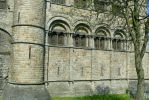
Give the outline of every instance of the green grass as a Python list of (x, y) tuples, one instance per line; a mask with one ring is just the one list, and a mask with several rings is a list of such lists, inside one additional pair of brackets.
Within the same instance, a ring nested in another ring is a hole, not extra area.
[(77, 97), (53, 97), (52, 100), (132, 100), (128, 95), (120, 94), (119, 95), (115, 94), (116, 95), (109, 95), (95, 96), (91, 96)]
[[(52, 100), (134, 100), (132, 99), (127, 95), (123, 94), (111, 94), (113, 95), (109, 95), (95, 96), (91, 96), (77, 97), (52, 97)], [(2, 97), (0, 97), (0, 100), (2, 100)], [(147, 100), (149, 100), (148, 98)]]

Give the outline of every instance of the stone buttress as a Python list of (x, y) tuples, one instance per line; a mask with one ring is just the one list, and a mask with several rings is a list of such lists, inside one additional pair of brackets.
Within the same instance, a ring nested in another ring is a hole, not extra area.
[(45, 41), (45, 1), (43, 0), (14, 0), (14, 10), (12, 32), (13, 30), (13, 40), (14, 38), (13, 47), (13, 65), (9, 70), (9, 80), (3, 94), (3, 100), (50, 100), (49, 95), (45, 87), (44, 86), (44, 61), (45, 45), (44, 47)]

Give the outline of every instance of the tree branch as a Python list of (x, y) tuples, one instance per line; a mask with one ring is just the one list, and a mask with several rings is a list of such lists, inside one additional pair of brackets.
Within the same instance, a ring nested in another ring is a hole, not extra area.
[(145, 24), (145, 33), (143, 45), (141, 49), (141, 57), (142, 59), (144, 55), (146, 50), (148, 40), (149, 28), (149, 19), (148, 19)]

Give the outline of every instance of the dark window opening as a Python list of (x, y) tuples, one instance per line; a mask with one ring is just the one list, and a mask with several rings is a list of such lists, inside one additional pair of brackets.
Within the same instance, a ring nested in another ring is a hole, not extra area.
[(108, 5), (109, 5), (109, 1), (107, 0), (94, 0), (94, 5), (95, 11), (99, 12), (103, 12), (107, 11)]
[(104, 38), (100, 38), (100, 43), (99, 41), (100, 49), (105, 49), (105, 39)]
[(79, 39), (81, 39), (81, 44), (80, 42), (81, 47), (86, 47), (86, 40), (85, 36), (83, 36)]
[(53, 45), (57, 45), (57, 42), (58, 38), (57, 34), (53, 34), (55, 33), (51, 34), (50, 33), (49, 40), (49, 44)]
[(112, 7), (112, 14), (116, 16), (123, 17), (123, 12), (124, 6), (120, 4), (113, 4)]
[(61, 4), (65, 5), (65, 0), (51, 0), (51, 2), (57, 4)]
[(29, 47), (29, 59), (31, 59), (31, 49), (32, 49), (30, 45)]
[(54, 45), (58, 45), (63, 46), (65, 44), (64, 39), (65, 38), (64, 33), (61, 33), (53, 32), (49, 34), (49, 44)]
[(0, 9), (6, 9), (6, 0), (0, 0)]
[(118, 76), (121, 76), (121, 68), (118, 68)]
[(99, 38), (96, 38), (94, 39), (95, 43), (95, 48), (99, 49)]
[(74, 45), (77, 47), (86, 47), (86, 37), (82, 35), (83, 36), (77, 35), (75, 36), (74, 37)]
[(95, 48), (98, 49), (102, 49), (102, 50), (106, 48), (105, 43), (105, 38), (103, 37), (96, 37), (94, 40), (95, 44)]
[(88, 6), (87, 1), (88, 0), (74, 0), (74, 3), (75, 7), (85, 9), (88, 7), (87, 4)]
[(126, 47), (126, 41), (125, 43), (126, 39), (125, 41), (125, 35), (122, 35), (125, 33), (120, 32), (116, 32), (114, 36), (114, 39), (112, 41), (113, 48), (114, 50), (123, 51), (127, 49), (125, 49)]
[(103, 76), (104, 76), (104, 67), (102, 65), (100, 75)]
[(112, 41), (113, 45), (113, 49), (116, 50), (122, 50), (122, 46), (123, 44), (121, 40), (119, 39), (113, 39), (113, 43)]

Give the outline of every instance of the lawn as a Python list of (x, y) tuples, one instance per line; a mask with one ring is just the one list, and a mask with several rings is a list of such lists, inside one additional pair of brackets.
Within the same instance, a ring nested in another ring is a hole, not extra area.
[(92, 96), (78, 97), (53, 97), (52, 100), (131, 100), (129, 96), (127, 95), (105, 95), (101, 96)]
[[(123, 94), (118, 94), (120, 95), (114, 94), (116, 95), (110, 95), (96, 96), (92, 96), (78, 97), (53, 97), (52, 100), (134, 100), (132, 99), (127, 95)], [(147, 100), (149, 100), (148, 98)]]
[[(52, 99), (50, 100), (134, 100), (132, 99), (127, 95), (123, 94), (118, 95), (116, 94), (114, 95), (110, 95), (96, 96), (91, 96), (77, 97), (52, 97)], [(1, 100), (2, 100), (1, 96), (0, 99)], [(148, 98), (147, 100), (149, 100)]]

